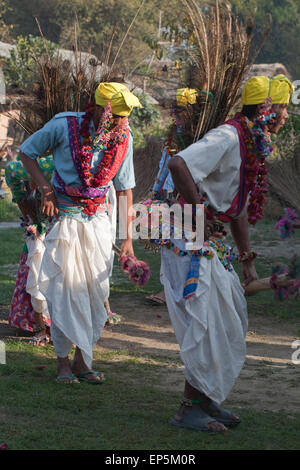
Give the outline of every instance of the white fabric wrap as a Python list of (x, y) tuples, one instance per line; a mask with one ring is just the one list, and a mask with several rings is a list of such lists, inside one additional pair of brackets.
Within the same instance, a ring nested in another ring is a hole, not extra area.
[(26, 289), (27, 293), (31, 295), (31, 303), (34, 311), (38, 313), (42, 313), (44, 317), (49, 318), (47, 303), (44, 295), (40, 292), (38, 280), (39, 274), (40, 269), (45, 248), (44, 245), (44, 235), (40, 235), (38, 238), (34, 239), (29, 238), (26, 242), (28, 250), (28, 255), (26, 263), (29, 268), (27, 280), (26, 285)]
[(111, 268), (112, 236), (111, 224), (108, 216), (104, 213), (99, 214), (88, 221), (82, 222), (70, 217), (66, 217), (55, 224), (45, 239), (45, 251), (41, 267), (39, 281), (40, 289), (47, 299), (51, 321), (51, 332), (56, 354), (60, 357), (65, 357), (65, 350), (67, 345), (72, 343), (80, 348), (86, 365), (90, 368), (92, 363), (92, 351), (103, 330), (107, 317), (104, 302), (109, 296), (109, 275)]
[(200, 259), (199, 281), (195, 295), (187, 300), (183, 300), (183, 290), (190, 263), (190, 256), (181, 257), (164, 247), (162, 251), (161, 281), (164, 286), (168, 310), (177, 340), (180, 346), (180, 354), (185, 367), (186, 380), (195, 388), (206, 394), (210, 398), (219, 403), (225, 400), (233, 386), (244, 364), (246, 352), (245, 336), (247, 329), (247, 306), (243, 289), (236, 273), (225, 270), (216, 253), (211, 260), (204, 257)]

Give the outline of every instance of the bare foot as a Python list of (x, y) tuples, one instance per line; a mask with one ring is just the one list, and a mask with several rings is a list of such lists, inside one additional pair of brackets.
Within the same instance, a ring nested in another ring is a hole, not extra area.
[[(86, 365), (83, 359), (81, 351), (79, 348), (76, 348), (75, 354), (72, 366), (72, 371), (77, 377), (89, 371), (91, 370), (86, 366)], [(90, 382), (102, 382), (104, 378), (104, 374), (99, 372), (100, 373), (94, 374), (96, 373), (85, 374), (83, 378)]]
[[(58, 376), (59, 380), (57, 380), (61, 383), (79, 383), (78, 379), (76, 377), (72, 377), (73, 373), (71, 367), (70, 362), (68, 357), (64, 358), (57, 357), (58, 372)], [(63, 377), (65, 378), (60, 378)]]

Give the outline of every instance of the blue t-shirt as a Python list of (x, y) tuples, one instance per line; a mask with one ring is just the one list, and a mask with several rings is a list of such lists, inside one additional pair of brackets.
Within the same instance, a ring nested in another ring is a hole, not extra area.
[[(84, 113), (68, 112), (64, 112), (56, 115), (42, 128), (29, 137), (20, 147), (21, 152), (33, 159), (36, 159), (50, 149), (52, 150), (54, 159), (54, 165), (58, 173), (67, 186), (79, 186), (82, 184), (73, 161), (69, 144), (69, 137), (67, 117), (74, 116), (78, 118), (80, 127)], [(113, 179), (114, 188), (118, 191), (122, 191), (135, 188), (135, 181), (133, 161), (133, 137), (130, 129), (128, 149), (125, 157), (117, 173)], [(91, 171), (94, 172), (104, 156), (104, 151), (95, 151), (91, 161)], [(91, 120), (90, 129), (91, 136), (95, 133), (93, 121)], [(58, 185), (53, 174), (52, 181), (55, 187)]]

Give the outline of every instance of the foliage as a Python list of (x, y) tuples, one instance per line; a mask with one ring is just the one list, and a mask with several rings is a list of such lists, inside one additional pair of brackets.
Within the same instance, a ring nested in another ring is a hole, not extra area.
[(26, 37), (20, 35), (17, 39), (16, 50), (12, 50), (10, 53), (10, 58), (4, 59), (4, 73), (7, 85), (10, 86), (15, 86), (25, 88), (32, 84), (33, 71), (36, 66), (37, 59), (46, 54), (51, 58), (57, 50), (58, 46), (50, 41), (45, 40), (41, 37), (37, 37), (30, 35)]
[(130, 116), (130, 120), (131, 124), (135, 129), (142, 130), (147, 126), (151, 124), (155, 124), (160, 118), (160, 113), (158, 109), (154, 106), (150, 104), (147, 95), (143, 94), (138, 96), (143, 108), (135, 108), (132, 112)]
[(265, 23), (267, 15), (271, 14), (273, 23), (270, 35), (263, 49), (258, 57), (257, 63), (267, 63), (280, 62), (284, 64), (295, 79), (300, 78), (300, 57), (299, 53), (300, 45), (300, 37), (299, 33), (300, 23), (300, 5), (299, 0), (231, 0), (234, 9), (244, 15), (254, 16), (258, 29), (262, 27)]
[[(33, 34), (38, 36), (39, 32), (34, 17), (38, 18), (43, 32), (46, 38), (54, 42), (58, 42), (63, 48), (71, 48), (74, 41), (74, 23), (78, 21), (78, 31), (80, 35), (80, 50), (90, 51), (104, 61), (110, 43), (113, 38), (110, 57), (114, 57), (130, 24), (143, 0), (108, 0), (104, 2), (100, 0), (34, 0), (27, 2), (21, 0), (7, 0), (12, 10), (6, 16), (6, 21), (13, 24), (13, 36)], [(121, 63), (132, 66), (144, 59), (149, 53), (148, 47), (141, 39), (144, 34), (156, 34), (159, 18), (159, 9), (163, 10), (164, 15), (175, 17), (174, 5), (178, 0), (174, 0), (162, 6), (160, 0), (146, 0), (143, 5), (136, 22), (121, 50), (120, 57)]]
[(13, 26), (6, 23), (4, 17), (8, 12), (9, 11), (6, 0), (1, 0), (0, 9), (0, 41), (8, 41), (11, 39), (10, 36), (10, 32), (13, 27)]
[[(108, 45), (113, 35), (112, 58), (115, 53), (129, 25), (142, 1), (140, 0), (71, 0), (32, 0), (28, 2), (21, 0), (7, 0), (0, 2), (5, 6), (6, 12), (2, 6), (2, 15), (6, 25), (12, 25), (11, 35), (15, 39), (20, 35), (27, 35), (32, 34), (39, 37), (39, 31), (34, 18), (38, 17), (43, 32), (46, 38), (66, 48), (70, 48), (73, 43), (74, 21), (78, 20), (82, 50), (89, 50), (100, 58), (106, 55)], [(272, 14), (273, 24), (272, 31), (257, 61), (266, 63), (277, 62), (282, 62), (296, 79), (300, 76), (300, 56), (298, 52), (300, 47), (300, 4), (298, 0), (231, 0), (232, 8), (241, 14), (255, 19), (259, 30), (266, 24), (267, 14)], [(146, 36), (149, 41), (157, 40), (157, 35), (159, 20), (159, 12), (162, 11), (162, 27), (175, 20), (180, 20), (186, 16), (186, 12), (181, 0), (162, 1), (158, 0), (146, 0), (135, 24), (120, 52), (120, 61), (127, 66), (134, 66), (148, 56), (150, 52), (149, 45), (140, 39)], [(0, 14), (0, 36), (1, 34), (1, 12)], [(219, 2), (229, 4), (226, 0)], [(203, 0), (196, 0), (201, 4)]]

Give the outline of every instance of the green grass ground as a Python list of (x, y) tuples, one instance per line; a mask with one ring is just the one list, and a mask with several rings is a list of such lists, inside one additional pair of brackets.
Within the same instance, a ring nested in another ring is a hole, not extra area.
[[(68, 386), (55, 383), (56, 369), (55, 355), (52, 347), (37, 348), (17, 338), (6, 340), (7, 365), (0, 365), (0, 444), (7, 443), (10, 449), (59, 449), (138, 450), (142, 449), (161, 450), (224, 450), (299, 449), (300, 414), (288, 415), (284, 412), (256, 411), (246, 405), (241, 409), (235, 410), (244, 422), (237, 428), (229, 431), (224, 435), (210, 435), (171, 427), (168, 422), (181, 398), (181, 394), (171, 389), (167, 391), (158, 386), (158, 375), (167, 374), (169, 368), (179, 367), (178, 361), (125, 350), (113, 350), (103, 353), (95, 352), (94, 369), (103, 371), (107, 378), (105, 384), (98, 386), (83, 384)], [(23, 243), (22, 229), (0, 231), (1, 258), (0, 262), (0, 303), (5, 310), (9, 304), (14, 285), (14, 276), (1, 266), (18, 263)], [(283, 322), (290, 322), (299, 317), (299, 304), (293, 300), (278, 304), (273, 301), (272, 292), (266, 292), (257, 297), (249, 298), (249, 315), (272, 316), (281, 318)], [(152, 274), (149, 284), (138, 292), (149, 293), (160, 291), (159, 275), (160, 259), (136, 244), (136, 254), (149, 262)], [(137, 289), (121, 273), (120, 267), (116, 265), (112, 287), (112, 299), (125, 293), (134, 295)], [(269, 275), (271, 260), (257, 260), (257, 268), (261, 277)], [(264, 234), (270, 233), (270, 240), (274, 234), (267, 223), (263, 228)]]
[(2, 199), (0, 197), (0, 222), (4, 221), (8, 222), (13, 221), (18, 221), (19, 218), (21, 214), (16, 204), (12, 203), (8, 198)]
[[(51, 347), (35, 349), (18, 341), (8, 341), (7, 346), (8, 365), (1, 366), (1, 404), (0, 409), (1, 431), (0, 443), (7, 443), (10, 449), (48, 449), (147, 450), (193, 450), (197, 449), (208, 450), (299, 449), (299, 435), (300, 415), (289, 418), (283, 413), (258, 412), (245, 408), (237, 411), (246, 424), (229, 431), (224, 435), (210, 435), (175, 428), (169, 425), (168, 421), (175, 411), (174, 406), (179, 400), (178, 393), (161, 391), (155, 387), (155, 382), (151, 385), (143, 385), (143, 376), (153, 374), (157, 368), (167, 367), (165, 364), (153, 364), (151, 360), (128, 357), (126, 352), (102, 354), (95, 353), (95, 367), (107, 372), (107, 380), (104, 385), (94, 386), (83, 384), (68, 386), (60, 385), (53, 382), (56, 371), (53, 351)], [(47, 367), (42, 370), (37, 369), (42, 365)], [(128, 376), (135, 380), (128, 381)]]

